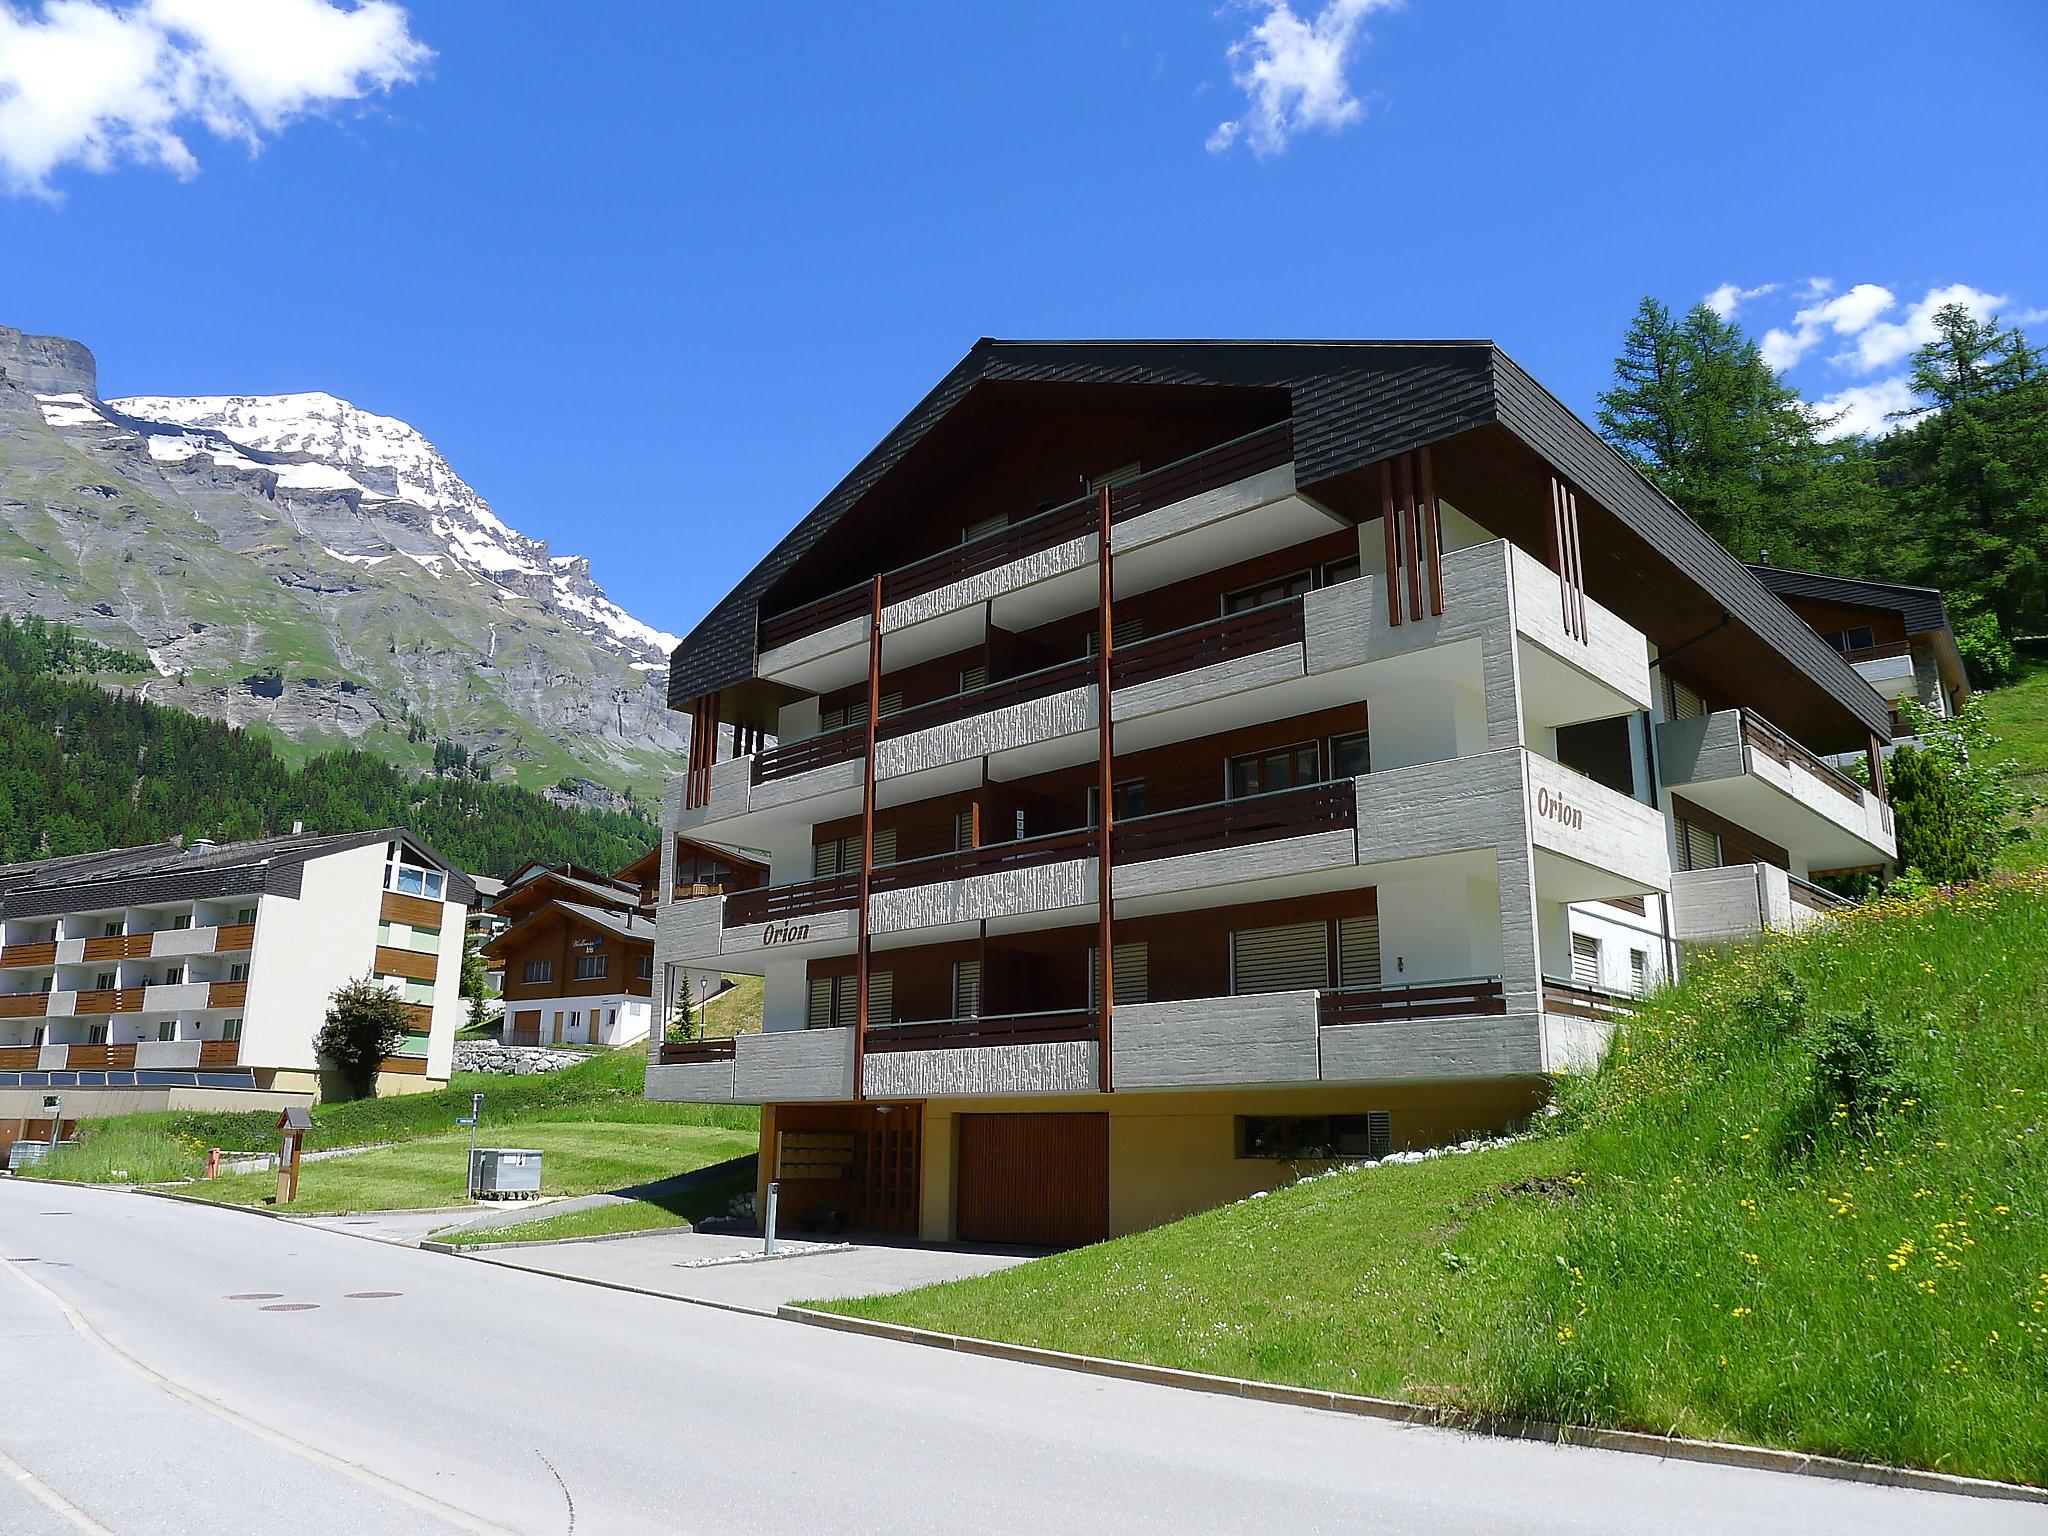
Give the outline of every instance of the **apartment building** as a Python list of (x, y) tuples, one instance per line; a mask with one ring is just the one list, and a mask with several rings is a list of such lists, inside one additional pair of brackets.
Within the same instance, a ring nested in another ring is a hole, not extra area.
[(1909, 744), (1913, 738), (1898, 709), (1901, 701), (1912, 700), (1942, 720), (1954, 718), (1971, 696), (1970, 682), (1939, 589), (1868, 581), (1764, 565), (1750, 566), (1755, 577), (1842, 655), (1890, 706), (1893, 745)]
[[(489, 966), (503, 973), (504, 1038), (508, 1044), (618, 1046), (646, 1038), (655, 1018), (655, 909), (661, 895), (662, 852), (659, 844), (611, 875), (573, 865), (524, 867), (509, 880), (490, 914), (502, 927), (481, 950)], [(738, 852), (680, 840), (669, 858), (675, 881), (668, 899), (681, 901), (764, 883), (767, 867)], [(701, 997), (716, 978), (696, 977), (694, 992)]]
[[(1541, 1103), (1548, 1074), (1591, 1065), (1628, 998), (1672, 971), (1681, 945), (1799, 921), (1827, 904), (1815, 873), (1889, 865), (1896, 850), (1880, 764), (1889, 713), (1849, 664), (1491, 343), (1041, 343), (983, 341), (725, 598), (672, 655), (669, 703), (693, 718), (693, 754), (663, 806), (667, 830), (763, 851), (766, 884), (658, 907), (656, 965), (763, 975), (766, 1028), (757, 1036), (650, 1046), (649, 1096), (763, 1105), (762, 1176), (780, 1178), (784, 1217), (966, 1240), (1071, 1244), (1141, 1227), (1279, 1183), (1297, 1168), (1503, 1128)], [(1863, 752), (1875, 789), (1839, 773), (1821, 754)]]
[(444, 1085), (463, 1008), (458, 997), (468, 884), (445, 860), (403, 828), (337, 836), (295, 835), (234, 844), (170, 843), (0, 867), (0, 1122), (40, 1109), (44, 1092), (62, 1091), (67, 1114), (96, 1115), (181, 1107), (251, 1107), (318, 1098), (327, 1082), (312, 1045), (337, 987), (370, 975), (404, 997), (412, 1032), (379, 1073), (380, 1094)]

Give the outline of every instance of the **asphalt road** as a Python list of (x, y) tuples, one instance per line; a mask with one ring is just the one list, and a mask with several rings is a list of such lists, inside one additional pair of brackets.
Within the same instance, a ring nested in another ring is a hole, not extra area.
[(1519, 1533), (1942, 1533), (2042, 1532), (2042, 1506), (1955, 1498), (1421, 1429), (1116, 1381), (851, 1336), (365, 1241), (318, 1228), (114, 1192), (0, 1181), (0, 1496), (0, 1531), (162, 1533), (607, 1532), (1058, 1532)]

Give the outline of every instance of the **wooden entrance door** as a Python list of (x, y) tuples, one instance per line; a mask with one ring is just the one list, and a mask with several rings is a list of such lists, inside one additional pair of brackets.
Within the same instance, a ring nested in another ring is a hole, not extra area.
[(1109, 1233), (1108, 1149), (1110, 1124), (1106, 1114), (967, 1114), (958, 1118), (958, 1178), (956, 1226), (961, 1241), (1072, 1248), (1104, 1239)]

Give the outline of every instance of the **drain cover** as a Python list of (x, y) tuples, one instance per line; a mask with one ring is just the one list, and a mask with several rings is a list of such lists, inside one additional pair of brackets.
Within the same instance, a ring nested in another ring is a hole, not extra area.
[(259, 1309), (268, 1312), (292, 1312), (317, 1309), (317, 1304), (299, 1303), (279, 1303), (264, 1306)]
[(397, 1297), (403, 1294), (395, 1291), (374, 1290), (351, 1293), (346, 1293), (346, 1299), (381, 1299)]
[(237, 1293), (226, 1296), (224, 1299), (239, 1301), (264, 1301), (278, 1299), (283, 1293)]

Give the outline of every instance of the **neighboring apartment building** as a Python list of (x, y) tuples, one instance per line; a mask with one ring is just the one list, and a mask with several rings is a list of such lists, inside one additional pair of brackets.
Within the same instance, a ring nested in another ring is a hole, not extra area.
[(1953, 719), (1970, 697), (1970, 681), (1938, 589), (1854, 579), (1757, 564), (1749, 568), (1765, 588), (1777, 595), (1850, 663), (1891, 708), (1893, 745), (1908, 744), (1914, 739), (1898, 711), (1901, 701), (1912, 699), (1940, 719)]
[[(492, 912), (505, 926), (482, 950), (488, 963), (503, 972), (504, 1038), (509, 1044), (617, 1046), (646, 1038), (655, 1018), (654, 910), (660, 894), (661, 850), (659, 845), (611, 876), (569, 864), (556, 867), (528, 865), (512, 876)], [(751, 887), (766, 880), (766, 867), (737, 853), (684, 841), (670, 859), (677, 874), (671, 900)]]
[[(650, 1047), (649, 1096), (763, 1105), (762, 1178), (780, 1178), (783, 1215), (968, 1240), (1074, 1244), (1278, 1184), (1295, 1165), (1431, 1144), (1516, 1122), (1544, 1099), (1546, 1074), (1592, 1064), (1627, 998), (1670, 972), (1680, 939), (1724, 938), (1819, 909), (1814, 872), (1890, 865), (1896, 849), (1880, 773), (1886, 707), (1846, 661), (1490, 343), (1028, 343), (983, 341), (697, 628), (672, 656), (669, 703), (693, 716), (692, 758), (664, 801), (665, 828), (766, 851), (769, 884), (659, 906), (656, 965), (764, 975), (762, 1034)], [(1816, 755), (1853, 748), (1880, 770), (1867, 791)]]
[(43, 1092), (63, 1092), (67, 1116), (203, 1105), (251, 1107), (281, 1096), (301, 1103), (321, 1094), (323, 1076), (312, 1046), (333, 992), (349, 980), (373, 975), (404, 997), (412, 1031), (379, 1076), (380, 1094), (444, 1085), (462, 1012), (459, 987), (468, 881), (409, 832), (388, 830), (332, 836), (295, 835), (234, 844), (172, 843), (0, 867), (0, 1121), (40, 1108)]

